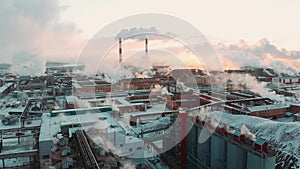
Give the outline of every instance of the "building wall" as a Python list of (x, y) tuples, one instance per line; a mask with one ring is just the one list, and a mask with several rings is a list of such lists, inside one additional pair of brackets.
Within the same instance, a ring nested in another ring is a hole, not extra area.
[[(211, 138), (208, 139), (208, 140), (203, 143), (198, 143), (197, 148), (197, 158), (206, 165), (210, 166), (211, 146)], [(201, 130), (198, 130), (198, 134), (197, 134), (196, 138), (200, 138), (199, 137)], [(188, 140), (187, 142), (189, 142)]]
[(111, 85), (102, 85), (100, 86), (87, 86), (89, 87), (85, 86), (87, 87), (83, 86), (78, 88), (73, 86), (73, 88), (74, 92), (78, 94), (83, 93), (90, 93), (105, 92), (110, 92), (111, 90)]
[(283, 117), (284, 117), (286, 112), (287, 112), (291, 109), (288, 107), (281, 107), (283, 108), (273, 109), (268, 109), (260, 111), (251, 112), (252, 117), (253, 116), (257, 116), (265, 118), (278, 117), (276, 118)]
[(296, 83), (300, 83), (300, 78), (298, 77), (283, 77), (279, 78), (273, 78), (272, 81), (274, 83), (279, 83), (277, 82), (281, 83), (288, 84)]
[(202, 166), (208, 165), (212, 169), (218, 169), (222, 168), (233, 169), (275, 169), (275, 156), (270, 156), (264, 155), (258, 152), (253, 148), (244, 145), (247, 143), (241, 143), (234, 141), (230, 137), (215, 133), (209, 139), (203, 143), (199, 143), (198, 140), (200, 134), (202, 130), (202, 126), (197, 124), (196, 123), (190, 131), (187, 137), (187, 151), (188, 155), (191, 155), (197, 159), (192, 162), (194, 163), (196, 162)]
[(290, 105), (290, 112), (295, 113), (300, 113), (300, 105)]
[(260, 156), (253, 154), (255, 153), (249, 152), (247, 154), (247, 169), (268, 169), (275, 168), (274, 163), (275, 165), (275, 157), (273, 157), (261, 158)]
[(211, 161), (211, 169), (217, 169), (226, 167), (227, 153), (227, 145), (226, 141), (218, 136), (214, 135), (212, 135), (211, 138)]
[(4, 83), (3, 79), (0, 79), (0, 86), (1, 88), (4, 84)]
[(230, 142), (228, 142), (227, 145), (228, 146), (227, 153), (227, 168), (230, 169), (246, 169), (247, 153), (242, 147), (238, 145)]

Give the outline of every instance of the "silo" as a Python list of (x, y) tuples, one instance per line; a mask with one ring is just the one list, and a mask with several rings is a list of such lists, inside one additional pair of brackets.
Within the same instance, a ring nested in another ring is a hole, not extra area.
[[(230, 169), (242, 169), (246, 168), (247, 154), (246, 150), (243, 149), (241, 145), (238, 145), (238, 143), (228, 142), (227, 145), (227, 168)], [(254, 169), (253, 167), (252, 169)]]
[[(210, 138), (205, 141), (206, 142), (200, 143), (198, 141), (197, 152), (197, 158), (206, 165), (210, 166), (210, 158), (211, 152), (210, 154), (211, 140), (211, 136)], [(199, 138), (200, 134), (202, 130), (201, 131), (200, 127), (197, 133), (197, 138)]]
[(226, 167), (227, 153), (227, 144), (225, 139), (220, 137), (221, 136), (213, 135), (211, 137), (211, 154), (210, 158), (211, 158), (210, 162), (211, 166), (210, 164), (211, 169), (215, 169), (224, 168)]

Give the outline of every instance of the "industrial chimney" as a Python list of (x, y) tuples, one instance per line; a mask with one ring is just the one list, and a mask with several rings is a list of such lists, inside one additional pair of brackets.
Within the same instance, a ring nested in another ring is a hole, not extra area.
[(148, 55), (148, 38), (146, 36), (145, 43), (145, 55)]
[(119, 41), (119, 62), (121, 65), (122, 61), (122, 40), (120, 36)]

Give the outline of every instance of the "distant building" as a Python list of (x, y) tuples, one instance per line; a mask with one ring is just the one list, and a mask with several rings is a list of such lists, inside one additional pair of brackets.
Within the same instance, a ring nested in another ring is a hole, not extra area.
[(85, 79), (81, 80), (74, 80), (72, 81), (73, 93), (76, 95), (94, 95), (98, 93), (109, 92), (111, 91), (111, 84), (105, 81), (92, 79)]
[(0, 98), (1, 98), (6, 95), (14, 89), (14, 83), (8, 83), (4, 84), (4, 85), (0, 87)]
[(124, 90), (135, 90), (144, 89), (148, 89), (152, 88), (155, 84), (159, 84), (160, 83), (160, 79), (154, 78), (131, 78), (127, 79), (122, 79), (120, 82), (120, 84)]
[(35, 77), (31, 78), (30, 76), (21, 76), (19, 79), (19, 84), (18, 82), (17, 86), (21, 91), (26, 90), (41, 90), (46, 88), (47, 84), (47, 80), (42, 77)]
[(284, 117), (286, 112), (289, 112), (290, 108), (290, 106), (285, 104), (271, 104), (273, 105), (268, 105), (256, 106), (244, 108), (246, 109), (246, 114), (248, 114), (253, 116), (257, 116), (267, 118), (274, 117), (278, 118), (280, 117)]
[(276, 83), (287, 84), (293, 84), (295, 83), (300, 84), (300, 77), (296, 77), (298, 76), (294, 77), (277, 77), (272, 79), (272, 83)]

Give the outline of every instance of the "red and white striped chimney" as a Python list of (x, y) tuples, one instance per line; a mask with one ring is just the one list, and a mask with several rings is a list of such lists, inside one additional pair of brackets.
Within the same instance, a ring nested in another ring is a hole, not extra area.
[(148, 55), (148, 38), (146, 36), (145, 43), (145, 54)]
[(122, 63), (122, 40), (120, 36), (119, 41), (119, 63)]

